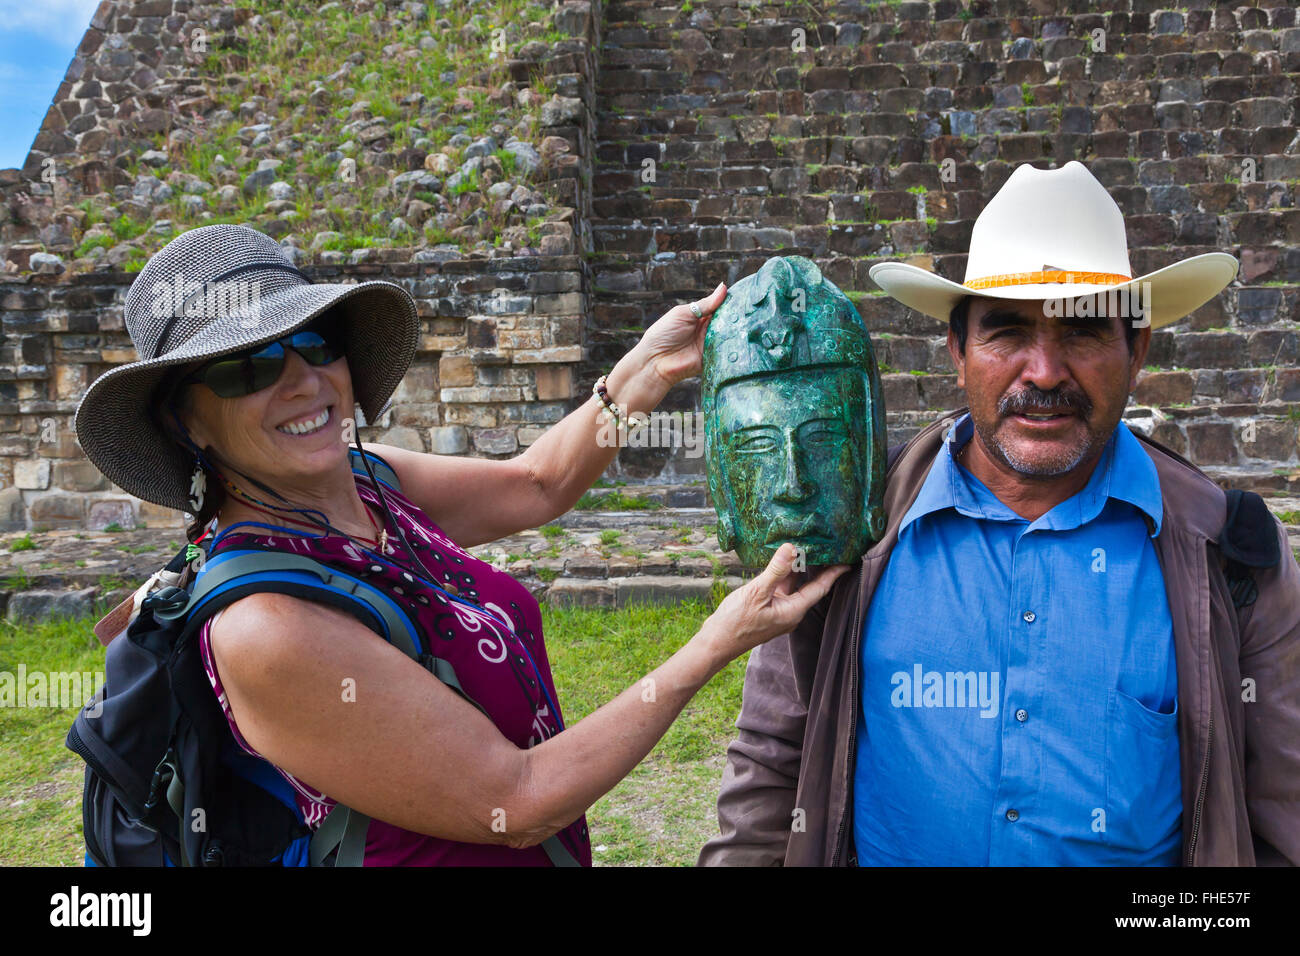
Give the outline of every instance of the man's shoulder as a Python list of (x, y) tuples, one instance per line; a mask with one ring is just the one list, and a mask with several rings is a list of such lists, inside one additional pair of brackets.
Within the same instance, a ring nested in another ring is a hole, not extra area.
[(954, 411), (946, 412), (906, 441), (887, 448), (884, 505), (890, 531), (896, 529), (900, 518), (915, 498), (943, 442), (949, 426), (968, 411), (964, 406)]
[(1128, 429), (1154, 465), (1159, 479), (1166, 519), (1195, 534), (1216, 541), (1227, 516), (1226, 493), (1211, 477), (1176, 451), (1134, 429)]

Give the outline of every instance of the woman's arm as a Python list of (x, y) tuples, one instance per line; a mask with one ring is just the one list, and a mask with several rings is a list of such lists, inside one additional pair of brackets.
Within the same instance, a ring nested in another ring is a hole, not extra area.
[(533, 846), (569, 824), (645, 757), (693, 694), (727, 662), (757, 644), (787, 630), (825, 593), (844, 566), (827, 569), (796, 592), (791, 586), (792, 547), (784, 546), (756, 579), (727, 597), (688, 643), (643, 680), (557, 736), (525, 751), (506, 739), (486, 716), (351, 616), (333, 608), (281, 594), (255, 594), (233, 603), (212, 627), (211, 646), (233, 716), (249, 745), (300, 780), (357, 811), (412, 831), (464, 842)]
[[(615, 443), (600, 444), (603, 421), (600, 403), (593, 394), (573, 412), (545, 432), (525, 452), (510, 460), (430, 455), (368, 442), (362, 446), (386, 459), (397, 473), (406, 497), (423, 510), (461, 547), (470, 547), (545, 524), (568, 511), (611, 463), (619, 449)], [(628, 413), (653, 411), (673, 384), (700, 373), (703, 337), (712, 314), (725, 298), (724, 284), (698, 303), (704, 317), (697, 320), (687, 304), (677, 306), (657, 321), (607, 375), (608, 395)]]

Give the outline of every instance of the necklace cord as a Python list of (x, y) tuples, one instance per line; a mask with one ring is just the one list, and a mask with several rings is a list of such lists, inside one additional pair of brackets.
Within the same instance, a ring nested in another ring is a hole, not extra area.
[[(375, 476), (367, 455), (362, 448), (359, 434), (354, 434), (355, 445), (387, 520), (395, 529), (405, 551), (415, 566), (422, 571), (426, 582), (455, 601), (489, 616), (504, 628), (507, 633), (514, 634), (514, 629), (486, 609), (455, 593), (448, 592), (422, 562), (410, 545), (402, 528), (393, 515), (384, 496), (382, 484)], [(311, 519), (305, 522), (355, 541), (352, 536), (330, 524), (324, 513), (314, 509), (282, 507), (266, 502), (261, 502), (234, 485), (193, 441), (184, 425), (169, 403), (169, 411), (180, 429), (185, 441), (196, 454), (222, 481), (230, 489), (248, 502), (256, 502), (282, 513), (317, 514), (321, 520)], [(564, 723), (557, 702), (553, 699), (527, 646), (522, 639), (518, 639), (537, 680), (538, 686), (550, 707), (560, 731), (564, 730)], [(289, 503), (287, 499), (252, 476), (246, 475), (233, 466), (227, 465), (234, 471), (280, 500)], [(240, 524), (259, 524), (255, 522), (238, 522), (229, 526), (210, 543), (209, 549), (215, 548), (218, 541)], [(362, 545), (362, 549), (375, 554), (376, 550)], [(214, 449), (209, 445), (213, 458), (219, 458)], [(381, 549), (376, 555), (387, 562)], [(294, 532), (295, 528), (278, 530)], [(388, 562), (399, 568), (394, 562)]]

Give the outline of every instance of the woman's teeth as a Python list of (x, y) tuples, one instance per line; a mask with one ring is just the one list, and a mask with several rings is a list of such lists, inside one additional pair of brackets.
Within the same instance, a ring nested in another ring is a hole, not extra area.
[(277, 430), (289, 434), (309, 434), (318, 430), (329, 420), (329, 408), (325, 408), (316, 418), (302, 422), (287, 425), (277, 426)]

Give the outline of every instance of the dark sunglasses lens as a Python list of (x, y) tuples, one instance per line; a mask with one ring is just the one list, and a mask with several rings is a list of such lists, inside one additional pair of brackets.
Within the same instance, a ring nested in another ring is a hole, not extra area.
[(342, 352), (338, 347), (319, 332), (314, 330), (303, 330), (293, 335), (289, 341), (291, 347), (309, 363), (315, 366), (319, 366), (331, 363), (342, 356)]
[(204, 380), (209, 387), (221, 397), (232, 398), (248, 395), (274, 384), (284, 366), (285, 354), (283, 347), (277, 342), (272, 342), (251, 355), (234, 357), (217, 362), (208, 367)]

